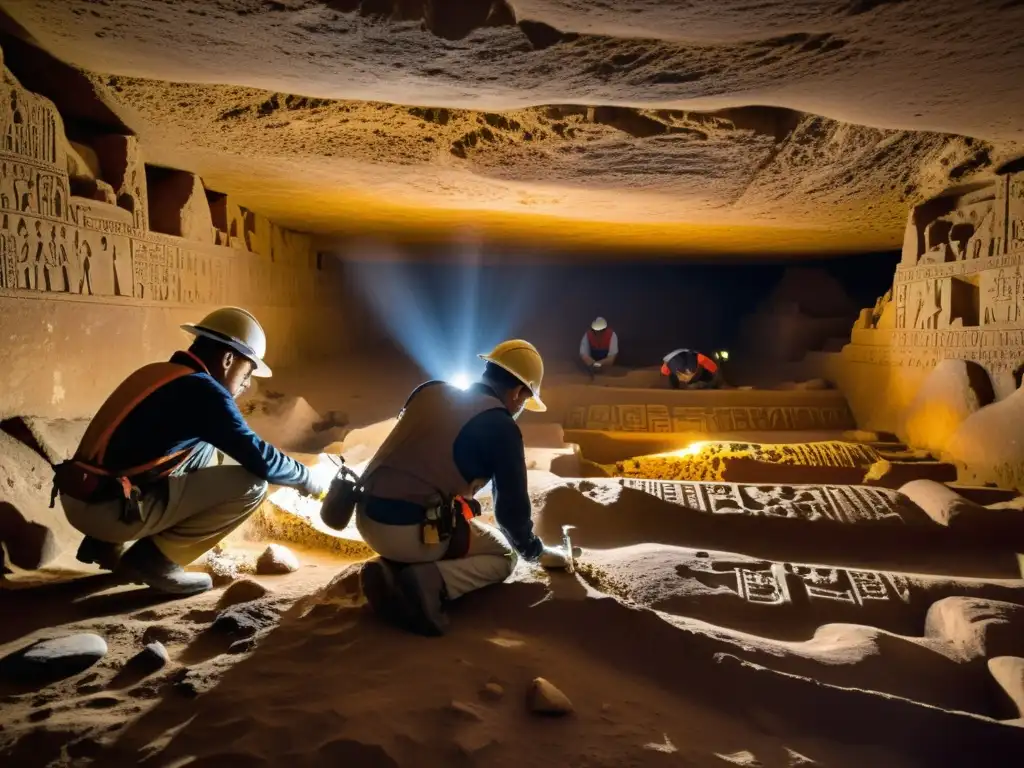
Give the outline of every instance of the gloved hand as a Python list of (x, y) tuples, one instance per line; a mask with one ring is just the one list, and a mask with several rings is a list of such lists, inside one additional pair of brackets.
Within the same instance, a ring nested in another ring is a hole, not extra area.
[[(544, 549), (537, 561), (541, 566), (548, 569), (563, 569), (567, 567), (569, 558), (565, 549), (561, 546), (549, 546), (545, 545)], [(582, 551), (580, 547), (573, 547), (573, 558), (581, 557)]]
[(323, 501), (326, 497), (329, 490), (329, 484), (325, 484), (320, 481), (311, 474), (305, 486), (299, 489), (300, 493), (317, 501)]

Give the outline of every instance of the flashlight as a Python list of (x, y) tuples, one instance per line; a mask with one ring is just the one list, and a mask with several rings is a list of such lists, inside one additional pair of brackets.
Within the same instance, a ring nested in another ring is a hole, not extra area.
[(458, 372), (449, 377), (448, 382), (454, 386), (462, 390), (468, 389), (472, 382), (470, 376), (464, 372)]

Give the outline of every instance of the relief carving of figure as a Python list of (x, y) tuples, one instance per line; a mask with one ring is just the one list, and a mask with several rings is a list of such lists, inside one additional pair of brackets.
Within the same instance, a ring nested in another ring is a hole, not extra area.
[(57, 240), (57, 225), (51, 225), (50, 241), (45, 256), (45, 270), (47, 290), (56, 290), (60, 281), (54, 279), (62, 276), (60, 256), (59, 252), (61, 247)]
[(26, 221), (22, 218), (19, 222), (16, 232), (17, 236), (18, 260), (17, 272), (18, 276), (18, 288), (34, 289), (30, 260), (30, 234)]
[(85, 295), (93, 295), (91, 279), (91, 274), (92, 258), (91, 247), (83, 235), (81, 242), (79, 253), (79, 261), (81, 265), (81, 277), (77, 293)]
[(5, 141), (6, 150), (12, 152), (21, 152), (22, 137), (24, 124), (24, 120), (18, 100), (18, 95), (16, 90), (12, 89), (10, 93), (10, 107), (12, 118), (7, 130)]
[(30, 179), (15, 178), (14, 183), (16, 210), (26, 213), (32, 213), (36, 212), (35, 196), (34, 182)]
[[(64, 291), (69, 293), (74, 291), (75, 281), (77, 275), (77, 271), (72, 261), (73, 257), (69, 256), (67, 245), (67, 234), (66, 227), (62, 226), (60, 232), (60, 241), (58, 247), (58, 263), (61, 275), (64, 281)], [(77, 246), (77, 231), (76, 233), (76, 248)]]
[(36, 245), (34, 262), (35, 282), (35, 290), (45, 290), (41, 286), (40, 277), (43, 278), (42, 284), (47, 292), (51, 289), (48, 268), (49, 259), (48, 248), (42, 229), (42, 222), (38, 221), (35, 223)]

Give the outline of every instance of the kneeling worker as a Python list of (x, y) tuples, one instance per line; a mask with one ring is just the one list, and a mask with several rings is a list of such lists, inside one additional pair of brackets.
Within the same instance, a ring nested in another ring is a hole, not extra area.
[[(544, 366), (538, 351), (526, 341), (510, 340), (498, 345), (490, 354), (479, 356), (487, 362), (480, 381), (464, 391), (438, 380), (421, 385), (409, 397), (395, 427), (369, 463), (362, 477), (363, 499), (355, 508), (357, 527), (365, 542), (382, 557), (363, 566), (362, 585), (371, 607), (386, 620), (425, 635), (442, 635), (447, 627), (446, 603), (481, 587), (504, 581), (513, 572), (517, 553), (548, 568), (566, 567), (568, 555), (561, 547), (546, 547), (533, 531), (523, 437), (515, 420), (522, 410), (546, 411), (539, 395)], [(490, 480), (499, 530), (472, 518), (480, 511), (472, 496)]]
[(585, 333), (581, 340), (579, 354), (582, 362), (587, 369), (594, 372), (609, 368), (613, 365), (618, 353), (618, 340), (617, 335), (608, 325), (604, 317), (598, 317), (593, 322), (590, 329)]
[[(117, 571), (129, 581), (142, 582), (159, 591), (183, 595), (201, 592), (213, 586), (209, 574), (187, 572), (182, 568), (207, 551), (256, 511), (267, 492), (268, 482), (296, 488), (308, 495), (321, 496), (324, 491), (306, 468), (259, 438), (247, 425), (234, 400), (248, 388), (251, 376), (268, 377), (272, 373), (262, 360), (267, 346), (264, 331), (251, 314), (233, 306), (214, 311), (197, 324), (181, 326), (196, 338), (188, 350), (175, 353), (168, 362), (148, 364), (131, 375), (110, 395), (90, 424), (73, 458), (55, 467), (54, 494), (59, 494), (68, 521), (86, 536), (78, 552), (79, 560)], [(241, 466), (213, 466), (216, 449), (233, 458)], [(121, 557), (124, 543), (135, 542)]]
[[(677, 349), (664, 357), (661, 373), (668, 378), (668, 383), (672, 389), (710, 389), (717, 388), (722, 385), (721, 368), (718, 360), (689, 349)], [(721, 353), (715, 358), (724, 359), (725, 353)]]

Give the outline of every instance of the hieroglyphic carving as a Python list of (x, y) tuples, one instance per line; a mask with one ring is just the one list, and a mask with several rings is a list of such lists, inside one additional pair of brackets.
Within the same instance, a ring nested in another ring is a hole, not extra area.
[(731, 514), (798, 519), (812, 522), (829, 521), (840, 523), (858, 523), (878, 521), (904, 522), (900, 510), (908, 504), (898, 492), (888, 489), (863, 486), (785, 486), (648, 480), (624, 477), (621, 481), (624, 487), (641, 491), (671, 503), (712, 514)]
[[(800, 596), (809, 601), (825, 600), (859, 606), (897, 600), (909, 604), (911, 596), (909, 579), (900, 574), (837, 568), (791, 563), (716, 561), (702, 553), (690, 568), (693, 575), (703, 582), (703, 575), (732, 574), (735, 580), (735, 595), (752, 604), (779, 606), (801, 602)], [(730, 581), (716, 581), (716, 585), (732, 589)]]
[(1024, 281), (1019, 267), (985, 271), (981, 275), (981, 321), (983, 325), (1017, 323), (1024, 319), (1022, 308), (1024, 304)]
[(1024, 248), (1024, 172), (1011, 175), (1007, 179), (1007, 224), (1008, 250), (1012, 252), (1018, 249)]
[(1024, 329), (989, 329), (972, 328), (931, 331), (898, 331), (894, 332), (872, 331), (888, 343), (873, 345), (852, 344), (844, 347), (843, 356), (848, 361), (911, 367), (931, 368), (944, 359), (959, 359), (976, 361), (992, 372), (1012, 372), (1024, 359)]
[(148, 231), (148, 205), (144, 164), (136, 136), (102, 135), (91, 140), (111, 178), (98, 183), (113, 182), (117, 205), (71, 196), (62, 119), (51, 101), (22, 89), (8, 72), (0, 90), (0, 288), (100, 296), (123, 296), (170, 303), (291, 305), (308, 302), (324, 290), (311, 257), (312, 241), (306, 236), (280, 229), (252, 212), (240, 208), (244, 242), (268, 257), (260, 260), (232, 248), (206, 245)]
[(852, 417), (847, 406), (775, 406), (753, 407), (710, 406), (704, 407), (632, 404), (624, 405), (592, 404), (572, 407), (566, 413), (563, 424), (566, 429), (663, 433), (753, 431), (834, 429), (846, 429), (852, 427)]

